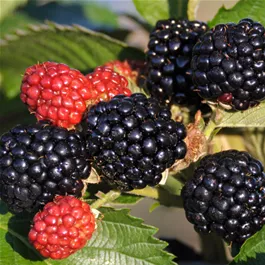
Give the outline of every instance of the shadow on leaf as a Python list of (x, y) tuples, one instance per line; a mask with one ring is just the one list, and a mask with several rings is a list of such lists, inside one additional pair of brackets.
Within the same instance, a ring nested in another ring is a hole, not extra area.
[(143, 60), (145, 59), (145, 55), (144, 52), (136, 48), (128, 47), (126, 47), (122, 49), (118, 56), (118, 59), (122, 61), (127, 60), (125, 59), (139, 60)]
[(4, 202), (0, 201), (0, 214), (3, 215), (7, 214), (8, 212), (8, 210), (6, 204)]
[(13, 216), (9, 219), (8, 226), (8, 231), (6, 234), (6, 241), (12, 248), (12, 249), (25, 259), (27, 260), (34, 261), (43, 261), (44, 259), (34, 250), (33, 246), (29, 243), (28, 238), (28, 234), (33, 216), (28, 214), (24, 214), (23, 216)]

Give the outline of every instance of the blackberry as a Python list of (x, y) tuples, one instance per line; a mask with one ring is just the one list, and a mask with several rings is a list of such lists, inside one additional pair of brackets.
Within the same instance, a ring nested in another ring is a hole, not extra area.
[(82, 180), (87, 178), (90, 173), (91, 167), (87, 153), (85, 149), (85, 140), (83, 136), (73, 130), (69, 131), (66, 129), (54, 126), (46, 122), (41, 122), (34, 125), (25, 125), (27, 126), (18, 125), (5, 134), (0, 139), (0, 197), (7, 205), (10, 211), (14, 213), (18, 213), (26, 211), (33, 212), (38, 210), (49, 201), (52, 201), (55, 195), (72, 195), (79, 197), (84, 186)]
[(228, 150), (204, 157), (195, 171), (193, 178), (186, 183), (182, 191), (182, 195), (184, 202), (184, 208), (186, 212), (187, 219), (193, 224), (196, 231), (206, 233), (214, 232), (223, 237), (228, 242), (236, 242), (241, 244), (249, 237), (258, 231), (265, 223), (265, 213), (264, 209), (265, 197), (265, 175), (263, 165), (246, 152), (232, 150)]
[(101, 169), (104, 178), (111, 184), (115, 184), (119, 189), (124, 190), (138, 189), (143, 188), (147, 185), (153, 186), (159, 183), (162, 177), (162, 172), (173, 164), (175, 160), (184, 158), (186, 151), (186, 146), (183, 140), (187, 134), (183, 124), (176, 122), (171, 119), (171, 113), (168, 107), (160, 106), (157, 100), (153, 98), (146, 98), (146, 96), (140, 93), (136, 93), (128, 97), (121, 95), (116, 96), (108, 102), (101, 102), (91, 108), (88, 114), (87, 121), (87, 148), (91, 153), (95, 160), (95, 167)]
[(193, 51), (191, 64), (193, 81), (201, 97), (206, 99), (215, 100), (236, 110), (245, 110), (256, 105), (265, 98), (265, 32), (264, 28), (261, 24), (250, 19), (243, 19), (237, 24), (232, 23), (224, 24), (219, 24), (202, 36), (198, 42), (194, 47)]
[(148, 45), (147, 60), (147, 66), (148, 74), (146, 82), (146, 86), (151, 95), (163, 103), (171, 103), (195, 105), (201, 101), (200, 97), (193, 91), (194, 87), (192, 82), (190, 65), (193, 47), (196, 43), (199, 37), (209, 29), (205, 23), (198, 21), (168, 19), (158, 21), (155, 28), (151, 33)]

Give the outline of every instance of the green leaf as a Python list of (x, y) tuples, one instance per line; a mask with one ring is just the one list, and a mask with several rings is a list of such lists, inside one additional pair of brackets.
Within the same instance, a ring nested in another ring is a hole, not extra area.
[(230, 264), (231, 265), (264, 265), (265, 263), (265, 226), (263, 226), (263, 228), (258, 232), (250, 238), (247, 240), (245, 242), (242, 246), (239, 253)]
[(27, 235), (30, 229), (30, 221), (32, 217), (28, 215), (21, 217), (13, 216), (9, 213), (7, 213), (7, 209), (4, 203), (0, 200), (0, 246), (0, 264), (11, 265), (15, 264), (26, 265), (34, 264), (35, 265), (39, 265), (46, 264), (42, 260), (41, 256), (36, 252), (27, 239)]
[[(7, 67), (1, 68), (1, 64), (0, 66), (0, 70), (2, 77), (1, 88), (3, 88), (3, 92), (4, 94), (7, 98), (12, 99), (18, 95), (20, 91), (20, 86), (22, 79), (23, 72), (25, 71), (25, 70), (17, 74), (15, 74), (12, 70), (12, 68)], [(1, 59), (1, 55), (0, 53), (0, 57)], [(21, 105), (21, 100), (20, 103)]]
[(226, 9), (225, 7), (220, 8), (217, 14), (213, 19), (213, 20), (208, 23), (211, 28), (217, 24), (232, 22), (236, 22), (236, 24), (240, 20), (247, 17), (260, 22), (260, 23), (265, 24), (265, 15), (264, 17), (265, 9), (264, 0), (240, 0), (234, 7), (230, 9)]
[(251, 127), (249, 128), (256, 127), (265, 127), (265, 102), (259, 104), (259, 106), (252, 108), (249, 109), (245, 111), (236, 111), (238, 112), (231, 111), (227, 111), (219, 109), (217, 115), (218, 117), (222, 117), (218, 123), (217, 121), (217, 127)]
[(30, 115), (28, 110), (26, 106), (22, 103), (20, 98), (16, 97), (12, 99), (7, 99), (0, 96), (0, 125), (1, 123), (0, 130), (0, 135), (9, 130), (18, 124), (24, 124), (35, 123), (36, 119), (34, 115)]
[(13, 33), (17, 28), (17, 24), (18, 26), (19, 24), (20, 28), (26, 27), (26, 25), (36, 23), (36, 20), (29, 16), (24, 12), (14, 12), (4, 19), (0, 24), (1, 29), (0, 34), (0, 38), (1, 38), (5, 37), (3, 36), (9, 33)]
[[(129, 210), (125, 209), (119, 210), (115, 210), (111, 208), (101, 208), (100, 210), (104, 217), (102, 221), (98, 221), (98, 227), (92, 238), (84, 248), (68, 258), (63, 260), (57, 261), (49, 259), (43, 260), (35, 250), (31, 246), (28, 242), (27, 236), (30, 226), (30, 217), (24, 218), (15, 217), (10, 214), (1, 215), (0, 222), (0, 238), (1, 242), (0, 255), (0, 264), (11, 265), (15, 264), (26, 265), (32, 264), (37, 265), (45, 264), (50, 265), (74, 265), (72, 264), (85, 265), (89, 264), (98, 265), (108, 264), (123, 265), (131, 265), (135, 264), (140, 265), (172, 265), (176, 264), (171, 260), (175, 257), (163, 250), (168, 244), (153, 237), (157, 230), (156, 228), (142, 224), (142, 220), (129, 215)], [(6, 210), (3, 204), (0, 202), (1, 213), (5, 213)]]
[[(99, 265), (103, 264), (128, 265), (132, 264), (143, 265), (173, 265), (172, 260), (174, 256), (162, 250), (168, 245), (166, 243), (154, 238), (153, 235), (158, 231), (154, 227), (143, 225), (141, 219), (128, 215), (129, 210), (125, 209), (116, 211), (110, 208), (101, 208), (100, 210), (104, 216), (102, 223), (100, 223), (96, 234), (88, 244), (90, 254), (88, 255), (87, 264)], [(110, 260), (111, 256), (114, 258)]]
[(0, 21), (2, 21), (5, 17), (9, 16), (12, 12), (14, 10), (20, 6), (21, 6), (27, 3), (27, 0), (7, 0), (9, 1), (2, 2), (1, 7), (0, 17)]
[(49, 60), (67, 64), (71, 67), (87, 73), (92, 69), (110, 60), (118, 59), (122, 60), (129, 59), (144, 59), (144, 53), (138, 49), (129, 47), (127, 44), (109, 37), (101, 33), (97, 33), (80, 26), (65, 26), (51, 23), (41, 25), (31, 26), (26, 30), (21, 30), (13, 35), (8, 35), (5, 39), (0, 42), (0, 49), (1, 73), (3, 77), (3, 87), (7, 96), (12, 97), (18, 94), (22, 75), (27, 67), (31, 65)]
[(112, 205), (113, 203), (120, 204), (135, 204), (142, 200), (144, 198), (141, 196), (139, 196), (131, 194), (121, 194), (119, 198), (117, 198), (114, 202), (113, 200)]
[(176, 18), (183, 18), (187, 17), (187, 4), (188, 0), (177, 0), (179, 1), (173, 0), (144, 0), (146, 1), (140, 0), (133, 0), (135, 6), (137, 10), (143, 17), (146, 21), (152, 25), (155, 25), (157, 21), (163, 19), (167, 19), (171, 17)]

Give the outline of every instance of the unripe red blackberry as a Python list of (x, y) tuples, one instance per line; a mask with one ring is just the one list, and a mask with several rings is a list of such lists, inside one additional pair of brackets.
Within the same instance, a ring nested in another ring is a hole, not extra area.
[(87, 105), (94, 103), (94, 92), (92, 91), (91, 84), (78, 70), (72, 69), (68, 66), (64, 64), (52, 62), (46, 62), (34, 65), (26, 69), (22, 82), (20, 99), (27, 105), (30, 112), (33, 112), (38, 120), (49, 120), (55, 125), (66, 128), (72, 128), (81, 121), (83, 114), (86, 110)]
[(81, 192), (84, 186), (82, 180), (87, 178), (90, 173), (91, 167), (89, 158), (85, 149), (85, 140), (81, 134), (71, 130), (53, 126), (46, 122), (42, 122), (32, 125), (18, 125), (0, 137), (0, 197), (5, 202), (12, 213), (18, 213), (26, 211), (31, 212), (35, 212), (48, 202), (53, 200), (55, 195), (63, 195), (67, 194), (81, 197)]
[(261, 24), (250, 19), (243, 19), (237, 24), (232, 23), (224, 24), (220, 24), (216, 26), (200, 38), (193, 50), (192, 62), (193, 78), (194, 83), (202, 98), (220, 102), (225, 105), (232, 107), (237, 110), (244, 110), (256, 105), (265, 98), (265, 29)]
[(248, 238), (258, 231), (265, 223), (265, 175), (263, 165), (246, 152), (233, 150), (229, 150), (204, 157), (195, 171), (193, 176), (185, 185), (182, 191), (182, 195), (187, 219), (193, 224), (196, 231), (204, 233), (215, 232), (227, 242), (233, 242), (242, 243)]
[(137, 72), (133, 70), (129, 62), (127, 61), (123, 61), (116, 60), (105, 63), (102, 67), (104, 68), (108, 68), (118, 73), (123, 76), (127, 79), (132, 79), (130, 80), (136, 81), (137, 76)]
[(148, 75), (146, 81), (147, 89), (153, 97), (157, 98), (161, 103), (169, 103), (188, 104), (195, 105), (200, 103), (201, 99), (194, 90), (191, 75), (191, 69), (190, 65), (192, 54), (192, 50), (198, 39), (208, 28), (205, 23), (198, 21), (167, 19), (169, 20), (161, 20), (157, 22), (156, 26), (150, 35), (150, 39), (148, 44), (147, 61), (147, 69)]
[(114, 97), (115, 95), (122, 94), (127, 96), (131, 95), (131, 92), (128, 86), (128, 80), (122, 75), (108, 67), (98, 67), (91, 73), (86, 75), (86, 77), (89, 81), (91, 83), (91, 87), (94, 95), (95, 100), (92, 102), (97, 103), (101, 101), (107, 101)]
[(95, 230), (95, 218), (88, 204), (78, 199), (71, 196), (56, 196), (53, 202), (51, 202), (45, 205), (44, 209), (36, 214), (33, 220), (33, 225), (28, 236), (30, 242), (39, 253), (46, 258), (57, 259), (64, 259), (79, 250), (83, 248), (92, 235)]
[(144, 94), (137, 93), (127, 97), (123, 95), (118, 95), (108, 102), (101, 102), (91, 108), (88, 114), (87, 121), (88, 130), (87, 133), (87, 148), (95, 158), (96, 167), (100, 169), (105, 180), (112, 184), (116, 184), (120, 190), (125, 190), (138, 189), (143, 188), (147, 185), (153, 186), (159, 183), (162, 177), (162, 172), (173, 164), (175, 160), (184, 158), (186, 153), (186, 146), (183, 140), (187, 134), (183, 124), (176, 122), (171, 119), (171, 113), (168, 107), (162, 107), (155, 98), (146, 98)]

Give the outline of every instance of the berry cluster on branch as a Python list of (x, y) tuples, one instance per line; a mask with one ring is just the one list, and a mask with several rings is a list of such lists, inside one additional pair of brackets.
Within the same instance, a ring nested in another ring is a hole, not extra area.
[[(187, 135), (186, 126), (173, 117), (170, 107), (177, 105), (201, 109), (203, 103), (218, 104), (233, 111), (242, 111), (256, 106), (265, 99), (265, 29), (261, 24), (250, 19), (243, 19), (238, 23), (220, 24), (209, 30), (205, 22), (170, 19), (158, 21), (150, 36), (145, 63), (134, 61), (112, 61), (95, 68), (93, 72), (86, 75), (62, 63), (45, 62), (31, 66), (26, 69), (21, 86), (21, 100), (36, 117), (39, 122), (31, 125), (18, 125), (0, 137), (0, 198), (14, 215), (29, 212), (36, 214), (29, 235), (29, 240), (44, 258), (63, 259), (83, 248), (97, 227), (95, 214), (89, 205), (82, 200), (92, 168), (96, 170), (103, 180), (118, 190), (114, 197), (119, 196), (121, 192), (131, 192), (135, 189), (141, 189), (140, 195), (145, 195), (144, 190), (153, 190), (154, 198), (159, 199), (158, 192), (154, 187), (159, 185), (163, 179), (163, 175), (184, 159), (187, 153), (196, 160), (189, 157), (186, 162), (196, 162), (203, 154), (196, 154), (196, 150), (206, 150), (215, 128), (210, 127), (212, 120), (208, 123), (207, 132), (199, 129), (198, 125), (201, 119), (188, 127), (188, 132), (194, 127), (199, 134)], [(177, 181), (172, 175), (168, 185), (173, 185), (163, 191), (163, 195), (176, 196), (174, 189), (182, 189), (181, 193), (187, 218), (198, 232), (206, 233), (215, 232), (228, 242), (236, 242), (241, 244), (259, 230), (265, 223), (265, 176), (263, 164), (245, 151), (229, 150), (208, 155), (201, 160), (190, 179), (184, 184), (173, 184)], [(145, 89), (150, 95), (145, 95), (141, 89), (137, 94), (130, 91), (130, 81), (136, 86), (137, 78), (145, 73)], [(107, 202), (109, 196), (94, 203), (92, 207), (96, 208)], [(192, 150), (192, 144), (197, 147)]]

